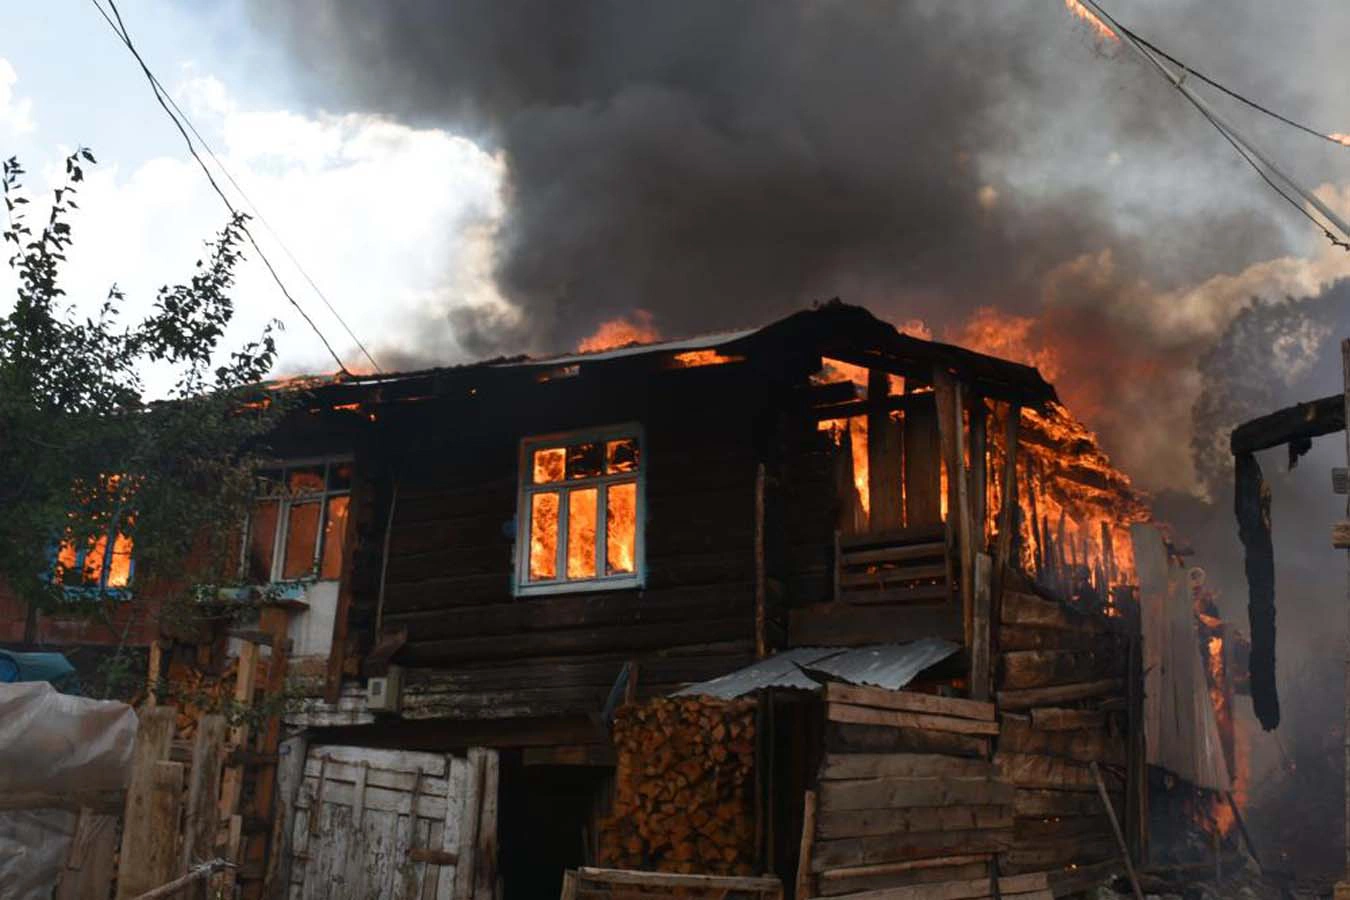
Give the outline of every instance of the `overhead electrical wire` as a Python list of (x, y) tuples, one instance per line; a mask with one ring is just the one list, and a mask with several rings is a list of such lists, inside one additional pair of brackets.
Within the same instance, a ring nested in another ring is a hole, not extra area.
[[(1188, 66), (1171, 56), (1155, 50), (1152, 45), (1122, 26), (1095, 0), (1081, 0), (1081, 6), (1087, 9), (1103, 27), (1120, 35), (1189, 101), (1278, 195), (1319, 228), (1333, 245), (1350, 251), (1350, 226), (1323, 202), (1277, 166), (1185, 85), (1188, 76), (1195, 74)], [(1301, 129), (1336, 143), (1335, 139), (1272, 112), (1202, 76), (1195, 76), (1204, 82), (1221, 88), (1224, 92)], [(1320, 220), (1292, 195), (1291, 191), (1321, 214), (1326, 221)], [(1182, 70), (1180, 75), (1171, 71), (1158, 59), (1162, 56)], [(1341, 233), (1340, 238), (1333, 232), (1331, 226)], [(1282, 188), (1276, 179), (1289, 189)]]
[(1187, 72), (1188, 74), (1218, 90), (1230, 97), (1282, 123), (1315, 137), (1343, 148), (1350, 149), (1350, 137), (1338, 137), (1330, 133), (1323, 132), (1292, 119), (1253, 100), (1196, 70), (1151, 42), (1129, 29), (1121, 26), (1121, 32), (1140, 44)]
[[(190, 154), (202, 170), (210, 185), (233, 216), (243, 218), (234, 204), (224, 192), (198, 151), (189, 132), (194, 135), (222, 172), (272, 235), (377, 372), (383, 371), (366, 348), (304, 270), (274, 230), (258, 212), (255, 206), (171, 97), (148, 66), (131, 39), (114, 0), (106, 0), (112, 11), (111, 17), (98, 0), (89, 0), (135, 59), (151, 86), (156, 99), (181, 135)], [(319, 339), (342, 373), (352, 375), (322, 331), (291, 293), (246, 224), (241, 224), (241, 229), (285, 297)]]

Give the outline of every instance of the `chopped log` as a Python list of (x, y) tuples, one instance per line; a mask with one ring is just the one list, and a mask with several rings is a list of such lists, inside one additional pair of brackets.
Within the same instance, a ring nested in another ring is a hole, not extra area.
[(1076, 684), (1024, 689), (1002, 690), (998, 692), (999, 703), (1002, 708), (1010, 710), (1026, 709), (1037, 706), (1046, 706), (1086, 699), (1122, 691), (1124, 686), (1123, 678), (1110, 678)]
[(904, 807), (970, 805), (1012, 805), (1015, 789), (1013, 784), (992, 778), (942, 778), (885, 778), (823, 783), (820, 788), (820, 802), (821, 814), (834, 811)]
[(1126, 738), (1109, 735), (1105, 730), (1062, 731), (1044, 731), (1035, 729), (1027, 720), (1005, 714), (999, 745), (1001, 750), (1059, 757), (1085, 763), (1093, 761), (1123, 766), (1127, 760)]
[(825, 688), (826, 701), (921, 713), (991, 721), (995, 719), (995, 705), (989, 702), (952, 698), (901, 690), (896, 691), (873, 687), (850, 685), (831, 681)]
[(841, 780), (886, 777), (933, 777), (944, 776), (967, 777), (990, 777), (993, 773), (992, 765), (984, 760), (975, 760), (938, 754), (911, 754), (897, 753), (875, 754), (848, 754), (826, 753), (819, 773), (822, 780)]
[(1073, 631), (1086, 630), (1098, 633), (1107, 631), (1107, 624), (1103, 619), (1074, 610), (1062, 604), (1022, 592), (1006, 590), (1001, 610), (1001, 620), (1003, 624)]
[[(1020, 788), (1016, 790), (1012, 808), (1014, 816), (1018, 818), (1034, 818), (1091, 816), (1100, 814), (1100, 804), (1097, 798), (1088, 793), (1079, 791)], [(1115, 803), (1123, 803), (1123, 797), (1117, 794)]]
[(1105, 677), (1124, 676), (1125, 658), (1108, 648), (1078, 651), (1030, 650), (1005, 652), (1001, 659), (1000, 688), (1012, 690), (1081, 683)]
[(1088, 710), (1045, 707), (1043, 708), (1033, 708), (1030, 712), (1032, 728), (1044, 731), (1063, 731), (1104, 728), (1105, 716), (1100, 710)]
[(917, 832), (898, 835), (885, 835), (816, 842), (812, 857), (812, 868), (817, 871), (839, 867), (947, 856), (963, 852), (1002, 852), (1013, 847), (1013, 833), (1010, 828), (998, 830), (984, 829), (971, 831), (933, 832)]
[(827, 703), (827, 719), (833, 722), (904, 727), (976, 735), (997, 735), (1000, 729), (996, 722), (982, 721), (944, 716), (886, 710), (841, 703)]
[(1013, 786), (1072, 791), (1095, 791), (1095, 782), (1088, 765), (1053, 757), (1008, 752), (1001, 750), (994, 755), (994, 763), (998, 776)]
[(952, 806), (906, 807), (890, 809), (838, 810), (818, 813), (816, 837), (821, 840), (880, 835), (899, 835), (910, 832), (963, 831), (1012, 828), (1014, 824), (1013, 808), (1005, 805), (954, 805)]

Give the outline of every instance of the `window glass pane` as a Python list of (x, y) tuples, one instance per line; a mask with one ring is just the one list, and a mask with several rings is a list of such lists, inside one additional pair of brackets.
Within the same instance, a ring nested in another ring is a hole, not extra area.
[(106, 585), (109, 589), (126, 587), (130, 581), (133, 541), (125, 535), (119, 534), (116, 538), (110, 560)]
[(606, 574), (635, 573), (636, 525), (636, 482), (611, 484), (606, 491), (607, 516), (606, 527)]
[(556, 482), (562, 480), (564, 476), (565, 448), (549, 448), (535, 451), (533, 455), (533, 483), (540, 484)]
[(567, 575), (568, 579), (590, 578), (596, 576), (596, 537), (598, 488), (586, 488), (570, 491), (568, 499)]
[(353, 466), (351, 461), (330, 463), (328, 467), (328, 491), (345, 491), (350, 490)]
[(567, 447), (567, 475), (569, 479), (596, 477), (602, 474), (604, 447), (599, 443), (588, 443)]
[(636, 439), (627, 438), (618, 440), (610, 441), (606, 444), (606, 473), (620, 473), (637, 471), (638, 465), (638, 445)]
[(532, 495), (531, 504), (529, 580), (550, 580), (557, 577), (557, 545), (559, 530), (559, 494), (555, 492), (540, 492)]
[(318, 493), (324, 491), (324, 466), (319, 465), (295, 468), (287, 471), (287, 491), (293, 495)]
[(323, 543), (321, 554), (320, 578), (324, 580), (338, 580), (341, 576), (343, 543), (346, 527), (349, 504), (349, 496), (329, 497), (327, 503), (328, 507), (325, 521)]
[(279, 504), (277, 501), (267, 501), (255, 505), (250, 518), (249, 537), (246, 564), (246, 578), (250, 584), (265, 584), (271, 581), (272, 575), (273, 553), (277, 525)]
[(283, 561), (282, 578), (288, 580), (302, 577), (310, 574), (313, 569), (321, 506), (318, 501), (291, 505), (285, 538), (285, 551)]

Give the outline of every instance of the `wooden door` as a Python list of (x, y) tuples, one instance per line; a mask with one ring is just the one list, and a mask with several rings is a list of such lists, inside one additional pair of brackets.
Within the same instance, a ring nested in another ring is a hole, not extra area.
[(496, 751), (474, 748), (465, 756), (314, 744), (307, 752), (303, 783), (297, 797), (291, 846), (289, 900), (492, 900), (496, 887), (496, 825), (498, 762)]

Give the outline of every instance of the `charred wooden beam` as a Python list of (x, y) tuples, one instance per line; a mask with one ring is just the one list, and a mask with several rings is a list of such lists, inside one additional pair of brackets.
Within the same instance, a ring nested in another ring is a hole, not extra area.
[(1254, 710), (1264, 729), (1271, 730), (1279, 725), (1280, 715), (1275, 676), (1275, 641), (1276, 637), (1275, 580), (1270, 512), (1270, 492), (1254, 455), (1247, 451), (1236, 459), (1235, 508), (1240, 538), (1245, 550), (1244, 562), (1249, 591), (1248, 613), (1251, 631), (1250, 678)]
[(1235, 428), (1230, 437), (1230, 448), (1236, 457), (1296, 441), (1306, 440), (1345, 429), (1344, 396), (1340, 393), (1305, 403), (1301, 403), (1249, 421)]

